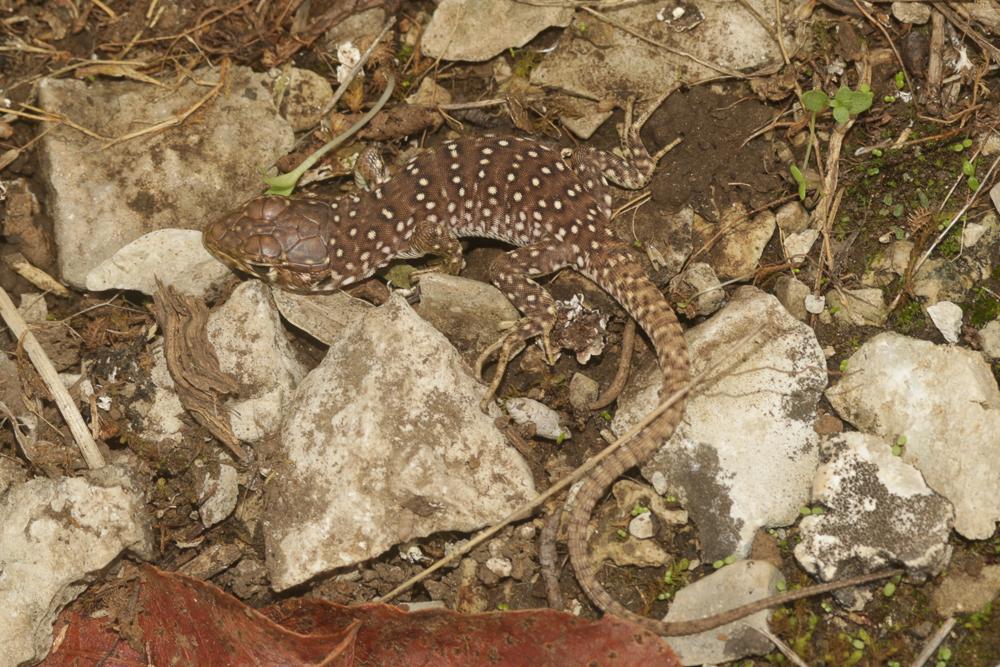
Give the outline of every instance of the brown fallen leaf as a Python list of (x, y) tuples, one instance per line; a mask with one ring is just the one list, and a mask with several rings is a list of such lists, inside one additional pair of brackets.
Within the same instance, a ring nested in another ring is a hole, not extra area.
[[(257, 611), (209, 583), (144, 565), (133, 585), (139, 587), (130, 610), (135, 619), (118, 617), (116, 624), (106, 617), (92, 618), (67, 609), (55, 626), (57, 645), (41, 665), (48, 667), (100, 664), (113, 667), (177, 664), (192, 665), (286, 665), (436, 667), (478, 666), (533, 667), (585, 665), (672, 667), (681, 665), (665, 640), (629, 622), (612, 617), (591, 621), (548, 609), (465, 615), (446, 610), (427, 610), (409, 613), (388, 605), (370, 604), (347, 607), (312, 598), (294, 599)], [(130, 627), (131, 639), (122, 638), (117, 628)]]

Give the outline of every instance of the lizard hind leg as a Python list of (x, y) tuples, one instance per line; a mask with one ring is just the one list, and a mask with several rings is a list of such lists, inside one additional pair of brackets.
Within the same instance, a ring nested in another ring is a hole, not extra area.
[(550, 339), (550, 334), (556, 320), (555, 302), (551, 294), (535, 281), (534, 277), (549, 274), (569, 265), (564, 244), (554, 239), (540, 241), (508, 252), (496, 259), (490, 267), (491, 280), (523, 315), (514, 327), (480, 355), (476, 365), (476, 372), (481, 378), (483, 367), (493, 354), (497, 354), (496, 369), (483, 400), (483, 406), (492, 398), (498, 388), (509, 361), (520, 352), (528, 341), (536, 337), (540, 338), (547, 362), (551, 365), (555, 363), (558, 355)]

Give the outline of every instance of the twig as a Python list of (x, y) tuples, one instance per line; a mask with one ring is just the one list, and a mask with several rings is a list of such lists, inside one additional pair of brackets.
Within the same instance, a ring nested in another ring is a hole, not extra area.
[(45, 291), (53, 293), (61, 297), (70, 297), (70, 291), (61, 283), (44, 271), (34, 266), (21, 254), (17, 252), (5, 256), (3, 259), (10, 269), (35, 286)]
[(631, 364), (631, 359), (634, 349), (636, 334), (636, 321), (630, 317), (623, 333), (621, 354), (615, 377), (608, 387), (588, 406), (588, 410), (600, 410), (606, 407), (616, 400), (623, 390), (628, 378)]
[(47, 387), (72, 434), (89, 468), (95, 469), (105, 467), (105, 460), (75, 404), (58, 375), (48, 356), (29, 329), (6, 291), (0, 286), (0, 315), (24, 349)]
[(791, 647), (771, 632), (766, 626), (762, 628), (754, 626), (747, 625), (743, 627), (751, 628), (768, 639), (791, 663), (797, 667), (809, 667), (809, 665), (799, 657)]
[(954, 616), (947, 619), (931, 637), (920, 653), (911, 664), (911, 667), (922, 667), (934, 653), (950, 632), (956, 623)]
[[(629, 442), (640, 432), (657, 419), (667, 410), (679, 401), (695, 386), (725, 362), (730, 360), (732, 355), (726, 355), (715, 360), (672, 395), (663, 400), (657, 407), (613, 443), (591, 458), (571, 473), (551, 486), (545, 491), (518, 508), (498, 523), (483, 531), (461, 547), (404, 582), (386, 594), (376, 599), (376, 602), (387, 602), (450, 563), (465, 555), (515, 521), (521, 520), (529, 516), (546, 501), (588, 474), (603, 461)], [(732, 349), (738, 351), (764, 329), (763, 324), (735, 343)]]

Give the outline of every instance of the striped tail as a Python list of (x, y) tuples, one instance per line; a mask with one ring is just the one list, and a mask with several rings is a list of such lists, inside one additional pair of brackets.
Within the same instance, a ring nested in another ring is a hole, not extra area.
[[(639, 324), (651, 340), (664, 378), (661, 390), (661, 401), (685, 386), (689, 376), (687, 351), (682, 329), (669, 303), (647, 276), (629, 248), (618, 242), (604, 244), (600, 250), (591, 254), (583, 272), (614, 297)], [(597, 568), (587, 551), (589, 518), (594, 508), (611, 484), (627, 470), (648, 460), (671, 436), (683, 416), (684, 402), (679, 400), (627, 443), (597, 466), (582, 483), (568, 514), (568, 549), (578, 582), (594, 603), (604, 611), (632, 620), (663, 635), (665, 624), (631, 612), (611, 597), (597, 579)]]

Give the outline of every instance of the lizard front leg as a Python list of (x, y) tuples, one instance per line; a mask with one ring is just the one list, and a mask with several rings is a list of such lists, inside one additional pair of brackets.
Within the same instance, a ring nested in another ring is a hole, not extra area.
[(554, 300), (550, 293), (535, 281), (535, 277), (550, 274), (570, 264), (565, 243), (552, 239), (537, 242), (506, 253), (494, 261), (490, 268), (491, 280), (523, 315), (513, 329), (480, 355), (476, 365), (476, 372), (481, 378), (483, 365), (497, 351), (497, 367), (483, 401), (484, 406), (497, 390), (510, 359), (518, 353), (527, 341), (540, 336), (548, 364), (554, 364), (557, 357), (549, 336), (556, 320), (556, 310)]

